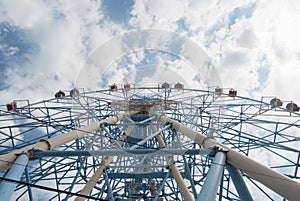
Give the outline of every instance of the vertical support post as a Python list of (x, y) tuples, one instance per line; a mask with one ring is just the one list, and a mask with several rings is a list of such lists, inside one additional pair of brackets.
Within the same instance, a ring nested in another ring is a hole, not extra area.
[[(294, 176), (297, 177), (298, 171), (299, 166), (297, 165), (295, 169), (295, 173)], [(297, 163), (295, 164), (299, 164), (300, 160), (300, 152), (298, 152), (298, 156)]]
[(191, 188), (193, 192), (194, 197), (197, 197), (197, 194), (193, 178), (191, 175), (190, 169), (189, 168), (187, 164), (186, 158), (187, 157), (183, 156), (185, 168), (185, 173), (187, 174), (188, 178), (189, 179), (191, 184)]
[[(26, 167), (25, 170), (26, 179), (28, 183), (31, 183), (30, 179), (29, 170), (28, 172), (28, 167)], [(28, 190), (29, 200), (33, 200), (32, 191), (30, 186), (28, 186)]]
[(203, 201), (201, 200), (210, 201), (214, 201), (216, 197), (217, 192), (223, 172), (226, 160), (226, 153), (221, 151), (220, 151), (216, 153), (216, 154), (212, 164), (209, 170), (204, 184), (197, 199), (197, 201)]
[(168, 177), (169, 177), (170, 171), (170, 169), (167, 173), (160, 186), (155, 197), (154, 197), (153, 201), (157, 201), (159, 197), (159, 195), (163, 189), (164, 186)]
[(110, 201), (114, 201), (114, 198), (112, 190), (110, 184), (107, 172), (107, 170), (104, 171), (104, 176), (108, 192), (107, 195), (108, 193), (107, 199), (112, 200)]
[[(27, 155), (25, 154), (23, 154), (18, 156), (11, 168), (10, 168), (5, 176), (5, 178), (13, 180), (20, 180), (20, 179), (29, 160)], [(2, 181), (0, 184), (0, 201), (5, 201), (10, 200), (11, 197), (17, 185), (17, 183), (15, 183), (7, 181)]]
[(236, 189), (239, 195), (241, 200), (244, 201), (253, 201), (253, 199), (245, 183), (239, 170), (238, 170), (234, 167), (230, 165), (227, 165), (227, 169), (229, 172)]

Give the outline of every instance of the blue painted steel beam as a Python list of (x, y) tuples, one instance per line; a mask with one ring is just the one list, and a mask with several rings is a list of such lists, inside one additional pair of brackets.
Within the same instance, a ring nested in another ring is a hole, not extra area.
[[(70, 191), (72, 192), (77, 180), (79, 180), (80, 177), (79, 176), (80, 173), (83, 168), (85, 160), (86, 160), (87, 156), (86, 156), (82, 158), (80, 156), (79, 161), (80, 165), (81, 166), (77, 167), (77, 172), (69, 188), (69, 192)], [(67, 201), (71, 195), (69, 193), (63, 200), (63, 201)]]
[(112, 191), (108, 177), (107, 171), (105, 169), (104, 176), (108, 192), (107, 193), (107, 199), (112, 200), (110, 201), (114, 201), (113, 191)]
[(253, 201), (253, 199), (245, 183), (239, 170), (238, 170), (234, 167), (230, 165), (227, 165), (227, 170), (229, 171), (230, 175), (231, 178), (239, 195), (241, 200), (244, 201)]
[[(30, 179), (29, 170), (28, 172), (28, 167), (25, 168), (25, 173), (26, 179), (28, 183), (31, 183)], [(29, 200), (33, 200), (32, 191), (30, 186), (28, 186), (28, 190)]]
[(138, 142), (129, 149), (133, 150), (136, 149), (140, 147), (149, 140), (153, 138), (159, 134), (163, 131), (166, 130), (171, 127), (171, 124), (167, 124), (166, 126), (159, 130), (149, 136), (148, 136), (140, 141)]
[[(8, 171), (5, 176), (5, 178), (19, 181), (29, 160), (28, 156), (25, 154), (21, 154), (23, 155), (19, 155), (12, 166)], [(0, 184), (0, 201), (9, 201), (17, 185), (17, 183), (10, 182), (6, 181), (3, 180)]]
[(185, 157), (183, 156), (184, 163), (185, 167), (185, 174), (187, 174), (187, 178), (190, 180), (191, 188), (193, 192), (194, 197), (197, 197), (197, 193), (196, 188), (194, 182), (194, 178), (192, 176), (189, 168)]
[(215, 201), (215, 200), (220, 182), (220, 181), (222, 178), (224, 168), (226, 160), (226, 153), (224, 152), (218, 151), (220, 152), (217, 152), (209, 170), (205, 181), (203, 186), (197, 199), (197, 201), (204, 201), (202, 200), (209, 201)]
[(197, 154), (204, 155), (210, 155), (214, 153), (214, 149), (137, 149), (133, 150), (129, 149), (122, 149), (118, 150), (101, 150), (79, 151), (50, 151), (34, 150), (32, 151), (33, 159), (37, 159), (45, 157), (57, 157), (78, 156), (131, 156), (135, 154), (146, 155), (152, 154), (155, 155), (163, 155), (161, 156), (168, 155), (199, 155)]
[(166, 181), (169, 176), (170, 172), (170, 170), (169, 170), (166, 175), (162, 182), (163, 183), (161, 183), (156, 195), (153, 200), (153, 201), (157, 201), (161, 192), (162, 191), (164, 186), (165, 186)]
[[(167, 172), (158, 172), (140, 173), (120, 173), (114, 172), (112, 173), (108, 173), (108, 177), (111, 179), (138, 179), (149, 178), (147, 179), (156, 178), (165, 178)], [(173, 178), (173, 174), (171, 172), (169, 175), (169, 178)]]

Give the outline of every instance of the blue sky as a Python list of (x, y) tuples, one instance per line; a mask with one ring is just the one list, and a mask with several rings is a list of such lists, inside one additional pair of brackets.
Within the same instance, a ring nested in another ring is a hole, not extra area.
[[(116, 37), (128, 32), (146, 29), (155, 29), (173, 32), (194, 42), (207, 54), (226, 88), (236, 88), (239, 94), (258, 99), (262, 96), (268, 96), (273, 95), (287, 101), (293, 100), (300, 103), (300, 97), (297, 92), (300, 59), (299, 18), (300, 3), (295, 0), (287, 2), (282, 0), (267, 2), (259, 0), (227, 1), (213, 0), (215, 1), (177, 0), (173, 1), (145, 0), (138, 1), (130, 0), (123, 1), (119, 0), (85, 1), (78, 2), (70, 1), (18, 1), (0, 0), (0, 101), (2, 105), (14, 99), (29, 99), (33, 101), (50, 98), (59, 89), (70, 89), (77, 84), (76, 80), (84, 67), (86, 59), (102, 45)], [(146, 82), (152, 80), (156, 82), (164, 82), (165, 77), (172, 77), (186, 83), (190, 86), (195, 86), (195, 77), (191, 78), (174, 73), (178, 68), (190, 70), (199, 67), (194, 67), (179, 57), (156, 50), (151, 53), (145, 51), (126, 53), (122, 57), (112, 61), (109, 66), (105, 66), (111, 74), (107, 77), (98, 80), (100, 87), (105, 87), (110, 83), (127, 81), (121, 77), (126, 77), (129, 82)], [(117, 48), (112, 47), (105, 51), (105, 55), (112, 54)], [(157, 76), (163, 73), (172, 73), (168, 76)], [(175, 46), (169, 48), (171, 54), (171, 48), (180, 48)]]
[(131, 11), (134, 4), (134, 1), (132, 0), (123, 0), (125, 1), (119, 0), (104, 0), (102, 1), (103, 11), (106, 17), (106, 19), (111, 20), (117, 23), (122, 23), (128, 25), (128, 22), (132, 16)]

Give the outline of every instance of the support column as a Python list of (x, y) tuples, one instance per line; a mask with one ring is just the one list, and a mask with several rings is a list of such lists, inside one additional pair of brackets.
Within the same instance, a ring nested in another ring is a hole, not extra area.
[(248, 189), (246, 184), (245, 183), (239, 170), (238, 170), (232, 166), (231, 165), (227, 165), (227, 170), (229, 171), (230, 175), (231, 178), (233, 182), (241, 200), (244, 201), (253, 201), (253, 199)]
[[(18, 156), (11, 168), (10, 168), (5, 176), (5, 178), (19, 181), (29, 160), (27, 155), (25, 154), (23, 154)], [(11, 197), (17, 185), (17, 183), (6, 181), (3, 180), (0, 184), (0, 201), (5, 201), (10, 200)]]
[(226, 160), (226, 153), (219, 151), (221, 152), (217, 152), (209, 170), (205, 181), (203, 186), (197, 199), (197, 201), (204, 201), (202, 200), (209, 201), (213, 201), (215, 200), (218, 189), (224, 168)]

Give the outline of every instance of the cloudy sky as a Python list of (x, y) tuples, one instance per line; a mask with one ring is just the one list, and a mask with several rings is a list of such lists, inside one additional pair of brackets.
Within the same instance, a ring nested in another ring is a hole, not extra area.
[[(5, 104), (14, 99), (30, 99), (32, 102), (53, 97), (55, 92), (60, 89), (67, 90), (78, 85), (78, 79), (86, 67), (86, 60), (101, 48), (98, 59), (113, 58), (113, 60), (105, 64), (106, 74), (102, 76), (103, 72), (95, 70), (99, 87), (107, 87), (109, 83), (130, 82), (162, 82), (169, 77), (173, 77), (173, 81), (177, 79), (191, 87), (199, 87), (194, 83), (201, 80), (194, 75), (190, 77), (184, 75), (184, 70), (189, 73), (193, 68), (203, 79), (204, 70), (167, 51), (162, 53), (164, 49), (130, 52), (123, 52), (111, 57), (107, 56), (117, 51), (110, 41), (129, 32), (152, 29), (165, 31), (176, 34), (197, 45), (210, 59), (210, 64), (214, 66), (223, 86), (237, 88), (239, 95), (258, 99), (262, 96), (277, 96), (283, 100), (288, 101), (292, 100), (300, 104), (300, 94), (298, 90), (300, 83), (300, 3), (296, 0), (273, 0), (269, 1), (257, 0), (229, 0), (225, 1), (217, 0), (212, 1), (198, 0), (108, 0), (96, 1), (50, 0), (39, 1), (25, 0), (21, 1), (11, 0), (0, 0), (0, 103)], [(199, 58), (203, 58), (203, 53), (199, 51)], [(174, 73), (178, 69), (180, 75)], [(96, 64), (95, 69), (100, 68)]]

